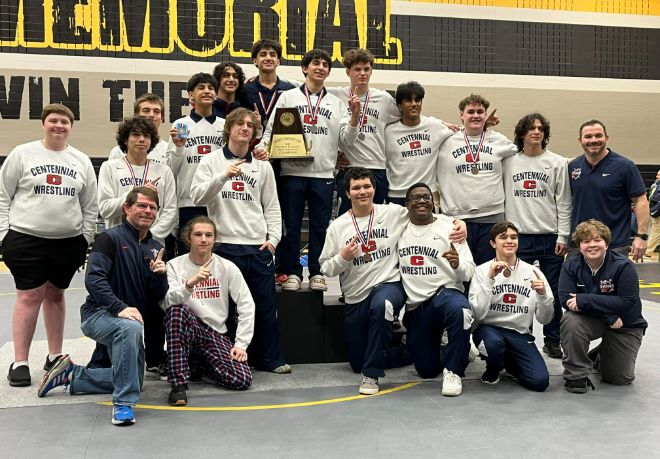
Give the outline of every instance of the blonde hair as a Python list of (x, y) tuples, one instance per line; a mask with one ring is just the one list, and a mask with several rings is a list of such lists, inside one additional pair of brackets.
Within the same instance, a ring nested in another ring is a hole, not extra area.
[(611, 239), (611, 230), (602, 222), (595, 219), (590, 219), (577, 225), (571, 239), (577, 247), (581, 242), (590, 238), (597, 237), (602, 238), (609, 247)]

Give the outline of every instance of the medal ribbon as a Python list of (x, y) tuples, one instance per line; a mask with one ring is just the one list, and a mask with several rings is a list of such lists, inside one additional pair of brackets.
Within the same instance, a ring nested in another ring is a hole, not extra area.
[[(368, 90), (365, 96), (365, 101), (361, 108), (359, 116), (360, 120), (360, 127), (365, 126), (367, 123), (367, 109), (369, 104), (370, 94)], [(349, 98), (354, 96), (353, 95), (355, 94), (351, 88), (349, 95)]]
[(308, 107), (312, 120), (317, 120), (317, 114), (320, 108), (321, 102), (326, 93), (324, 88), (321, 92), (321, 94), (318, 98), (316, 105), (312, 107), (311, 101), (310, 94), (308, 89), (306, 85), (304, 87), (304, 91), (307, 102)]
[[(137, 183), (135, 173), (133, 168), (125, 155), (124, 159), (127, 165), (129, 171), (131, 175), (131, 179), (134, 188), (138, 186)], [(146, 183), (146, 179), (148, 175), (148, 173), (150, 161), (148, 158), (147, 160), (144, 167), (142, 178), (142, 187)]]
[(367, 235), (366, 241), (361, 232), (355, 216), (352, 210), (349, 211), (352, 219), (352, 221), (358, 237), (363, 246), (367, 249), (369, 248), (369, 244), (371, 241), (371, 235), (373, 226), (374, 216), (374, 209), (372, 209), (369, 216), (368, 230)]
[(277, 92), (274, 92), (267, 107), (262, 93), (260, 91), (259, 93), (260, 105), (266, 116), (266, 118), (269, 118), (275, 102), (277, 98)]
[(467, 136), (465, 129), (462, 129), (463, 137), (469, 152), (470, 152), (473, 160), (472, 162), (474, 166), (478, 162), (480, 157), (480, 153), (482, 149), (485, 138), (485, 129), (482, 133), (479, 141), (478, 146), (476, 153), (472, 151), (472, 149)]

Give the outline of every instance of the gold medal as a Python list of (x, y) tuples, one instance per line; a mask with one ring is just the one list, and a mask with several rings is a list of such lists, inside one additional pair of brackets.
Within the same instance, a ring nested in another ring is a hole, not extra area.
[(471, 172), (473, 175), (477, 175), (479, 173), (478, 166), (476, 164), (472, 164), (471, 167)]
[(371, 254), (367, 252), (367, 253), (364, 254), (363, 258), (366, 263), (372, 261), (372, 257)]

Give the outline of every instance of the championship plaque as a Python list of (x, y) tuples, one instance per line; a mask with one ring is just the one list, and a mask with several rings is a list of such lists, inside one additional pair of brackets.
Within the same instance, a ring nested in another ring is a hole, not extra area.
[(297, 108), (277, 108), (275, 114), (271, 135), (270, 143), (268, 147), (270, 159), (295, 160), (314, 160), (313, 156), (310, 154), (311, 144), (308, 146), (304, 137), (301, 119)]

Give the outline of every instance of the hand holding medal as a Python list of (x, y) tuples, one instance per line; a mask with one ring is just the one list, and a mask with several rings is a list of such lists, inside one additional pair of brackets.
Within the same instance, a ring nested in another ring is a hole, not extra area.
[(507, 262), (494, 260), (491, 264), (488, 275), (493, 281), (497, 275), (501, 272), (507, 278), (511, 276), (511, 270)]

